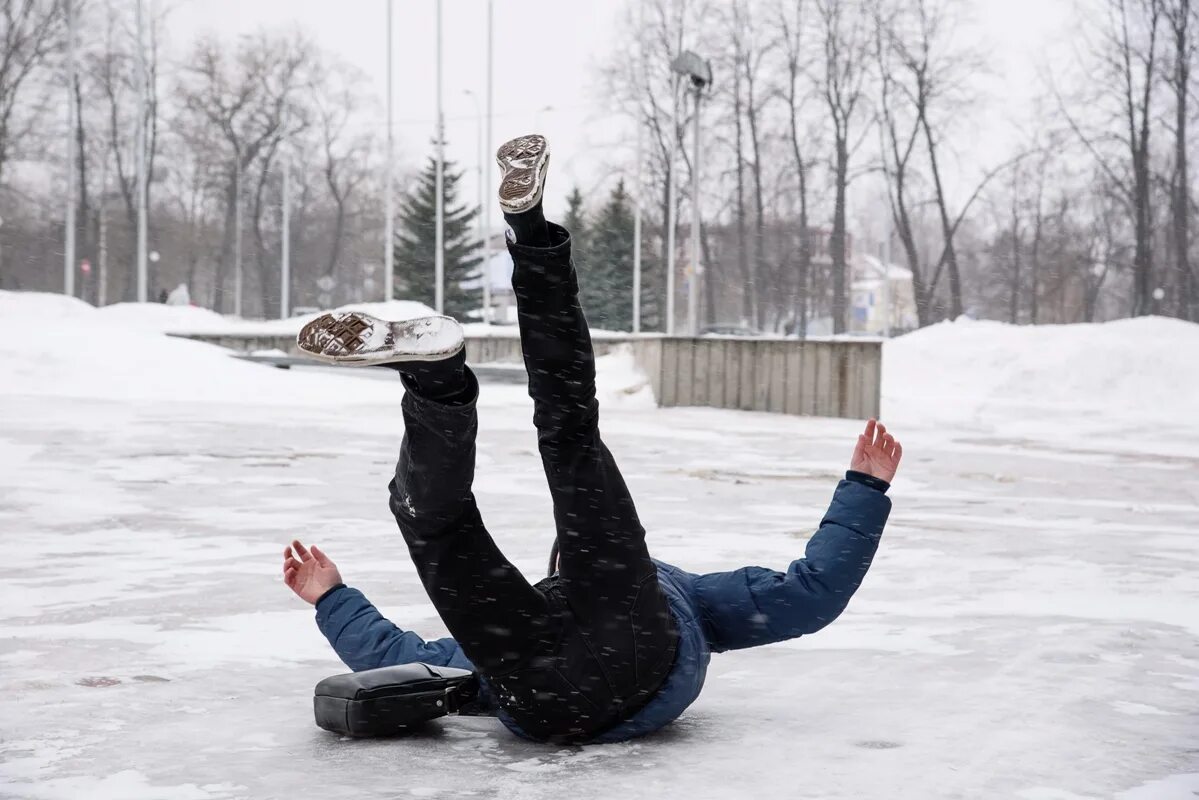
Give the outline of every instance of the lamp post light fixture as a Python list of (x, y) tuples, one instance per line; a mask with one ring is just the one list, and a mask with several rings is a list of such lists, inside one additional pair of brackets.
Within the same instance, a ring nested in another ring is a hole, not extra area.
[(690, 80), (694, 95), (692, 183), (692, 218), (690, 272), (688, 287), (688, 307), (690, 335), (697, 336), (699, 332), (698, 307), (700, 270), (699, 255), (700, 220), (699, 191), (701, 172), (701, 134), (700, 115), (703, 92), (711, 87), (712, 77), (710, 62), (691, 51), (685, 51), (672, 61), (671, 68), (674, 72)]

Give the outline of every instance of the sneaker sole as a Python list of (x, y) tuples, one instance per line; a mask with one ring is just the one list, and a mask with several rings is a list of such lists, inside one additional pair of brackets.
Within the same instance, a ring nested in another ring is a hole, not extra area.
[(534, 134), (519, 137), (503, 144), (497, 151), (496, 160), (502, 172), (498, 195), (502, 209), (507, 213), (518, 214), (529, 210), (541, 201), (550, 155), (547, 139), (540, 135)]
[(440, 361), (455, 355), (465, 347), (462, 328), (456, 320), (441, 315), (398, 322), (386, 321), (362, 312), (347, 312), (338, 314), (325, 314), (306, 324), (297, 336), (297, 345), (302, 353), (317, 360), (344, 366), (364, 366), (411, 361)]

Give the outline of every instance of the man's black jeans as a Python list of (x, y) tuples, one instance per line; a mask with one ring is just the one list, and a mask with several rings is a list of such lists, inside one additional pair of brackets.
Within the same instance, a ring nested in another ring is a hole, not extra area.
[[(391, 506), (424, 586), (451, 634), (495, 691), (502, 707), (529, 736), (558, 741), (586, 740), (627, 718), (653, 696), (673, 666), (678, 634), (629, 491), (599, 432), (594, 360), (590, 336), (579, 302), (569, 234), (561, 226), (550, 224), (551, 247), (538, 249), (511, 243), (520, 333), (541, 457), (552, 496), (560, 553), (560, 573), (531, 586), (502, 554), (483, 525), (471, 488), (475, 469), (476, 405), (444, 405), (424, 399), (409, 388), (402, 403), (406, 430), (391, 492)], [(477, 380), (468, 372), (468, 380), (477, 394)]]

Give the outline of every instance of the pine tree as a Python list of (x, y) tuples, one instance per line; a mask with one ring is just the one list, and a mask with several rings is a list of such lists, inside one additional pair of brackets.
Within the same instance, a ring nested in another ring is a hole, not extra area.
[[(583, 274), (586, 270), (586, 265), (589, 261), (589, 231), (581, 193), (576, 185), (567, 198), (567, 211), (561, 224), (571, 234), (572, 257), (577, 274)], [(584, 311), (588, 308), (584, 302)]]
[(587, 240), (587, 260), (579, 273), (581, 300), (589, 321), (594, 327), (612, 330), (632, 330), (633, 246), (634, 223), (628, 196), (622, 180), (614, 189), (607, 203), (589, 228)]
[[(432, 156), (419, 178), (416, 188), (401, 205), (395, 237), (394, 272), (397, 296), (421, 302), (431, 307), (435, 305), (436, 199), (436, 162)], [(481, 288), (463, 289), (462, 282), (479, 276), (480, 258), (473, 223), (479, 210), (457, 202), (458, 185), (463, 173), (453, 171), (452, 161), (444, 164), (444, 314), (463, 321), (468, 319), (467, 313), (481, 307)]]
[(587, 225), (581, 192), (576, 186), (566, 198), (568, 208), (563, 220), (562, 224), (571, 235), (572, 239), (572, 254), (576, 251), (585, 251), (585, 247), (587, 235)]

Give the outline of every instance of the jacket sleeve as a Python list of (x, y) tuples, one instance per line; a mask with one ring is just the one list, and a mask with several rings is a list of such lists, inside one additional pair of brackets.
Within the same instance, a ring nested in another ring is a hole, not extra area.
[(401, 630), (378, 611), (359, 590), (344, 586), (330, 592), (320, 599), (316, 606), (316, 623), (344, 663), (354, 672), (382, 667), (416, 662), (469, 669), (473, 667), (452, 637), (427, 642), (413, 632)]
[(772, 643), (816, 632), (834, 620), (844, 610), (870, 566), (892, 504), (883, 491), (853, 480), (841, 480), (819, 529), (806, 545), (805, 557), (792, 562), (785, 573), (759, 567), (747, 567), (731, 572), (702, 575), (695, 580), (696, 594), (710, 647), (717, 652)]

